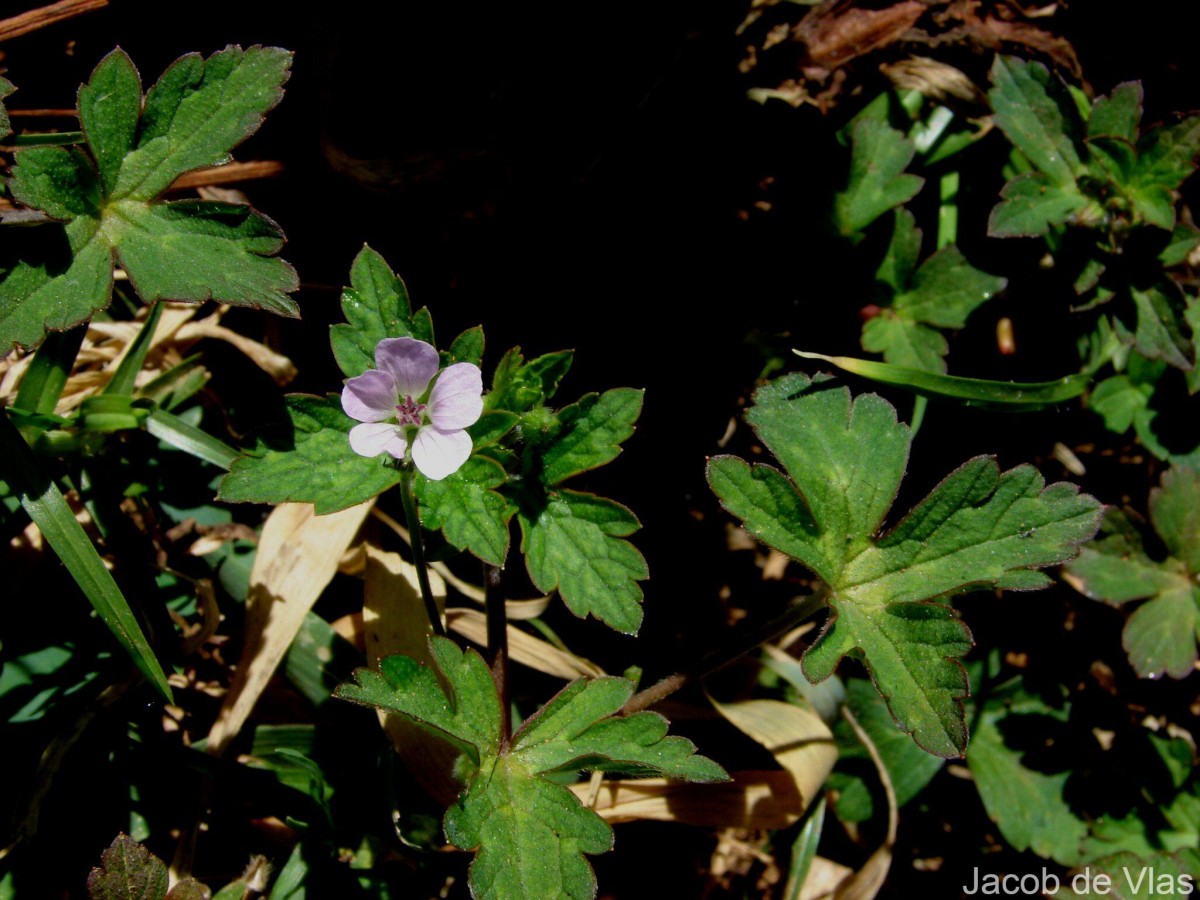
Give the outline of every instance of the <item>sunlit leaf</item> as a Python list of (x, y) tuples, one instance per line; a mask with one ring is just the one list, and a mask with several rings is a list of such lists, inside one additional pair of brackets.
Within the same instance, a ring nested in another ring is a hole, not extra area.
[(709, 461), (709, 483), (727, 509), (742, 521), (749, 533), (810, 566), (829, 586), (830, 620), (803, 659), (805, 674), (814, 682), (828, 677), (845, 655), (861, 656), (898, 722), (924, 749), (941, 756), (962, 755), (968, 734), (961, 704), (967, 692), (966, 675), (958, 661), (972, 645), (969, 631), (941, 599), (983, 585), (1025, 590), (1046, 586), (1047, 577), (1035, 570), (1070, 558), (1079, 544), (1096, 532), (1101, 505), (1065, 482), (1047, 486), (1036, 470), (1026, 465), (1001, 473), (994, 460), (980, 456), (960, 466), (891, 530), (881, 530), (903, 476), (910, 443), (909, 428), (897, 421), (893, 407), (874, 394), (852, 400), (848, 390), (795, 374), (760, 389), (746, 418), (788, 474), (725, 455)]
[(720, 781), (728, 778), (720, 766), (697, 754), (690, 740), (667, 735), (667, 721), (655, 713), (641, 712), (624, 717), (615, 715), (632, 693), (634, 684), (618, 677), (573, 682), (528, 719), (508, 742), (501, 742), (499, 701), (488, 665), (473, 650), (462, 651), (446, 638), (431, 638), (430, 646), (438, 673), (405, 656), (385, 657), (379, 671), (358, 670), (355, 683), (341, 686), (337, 697), (395, 713), (458, 747), (475, 761), (462, 794), (446, 812), (444, 826), (448, 841), (476, 854), (469, 874), (474, 897), (516, 900), (531, 897), (592, 897), (596, 879), (585, 856), (611, 850), (613, 838), (610, 825), (582, 804), (564, 785), (543, 776), (556, 771), (581, 769), (673, 777), (693, 781)]

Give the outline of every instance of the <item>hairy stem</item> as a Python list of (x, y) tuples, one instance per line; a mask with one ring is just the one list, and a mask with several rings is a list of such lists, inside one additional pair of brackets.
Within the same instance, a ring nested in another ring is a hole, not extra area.
[(429, 581), (423, 545), (422, 531), (415, 498), (412, 491), (413, 471), (412, 467), (405, 467), (400, 488), (409, 534), (414, 564), (417, 570), (419, 585), (422, 597), (431, 625), (433, 634), (444, 637), (446, 633), (440, 611), (433, 596)]
[(505, 599), (502, 589), (502, 570), (497, 566), (484, 565), (484, 583), (486, 591), (485, 608), (489, 662), (501, 707), (501, 744), (506, 747), (511, 736), (511, 707), (508, 688), (508, 647)]

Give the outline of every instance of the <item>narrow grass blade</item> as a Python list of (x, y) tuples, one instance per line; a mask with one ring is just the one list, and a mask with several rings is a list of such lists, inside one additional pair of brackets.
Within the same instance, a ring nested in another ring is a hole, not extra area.
[(179, 450), (190, 454), (228, 471), (233, 462), (240, 454), (220, 440), (193, 426), (177, 416), (160, 409), (154, 409), (146, 417), (143, 424), (149, 433)]
[(128, 604), (101, 559), (96, 549), (76, 519), (61, 493), (6, 415), (0, 413), (0, 453), (5, 477), (47, 542), (59, 557), (105, 623), (142, 673), (168, 701), (172, 703), (172, 694), (165, 675)]
[(850, 357), (834, 357), (797, 350), (792, 350), (797, 356), (825, 361), (843, 370), (879, 382), (908, 389), (921, 396), (959, 401), (965, 405), (1014, 411), (1029, 411), (1059, 404), (1080, 396), (1091, 382), (1094, 373), (1087, 370), (1049, 382), (1009, 382), (951, 376)]
[(87, 329), (86, 324), (65, 332), (49, 332), (36, 353), (22, 380), (14, 405), (18, 409), (37, 414), (52, 414), (66, 384)]
[(141, 369), (147, 355), (164, 306), (160, 303), (154, 303), (142, 327), (130, 345), (112, 378), (101, 393), (129, 396), (133, 394), (136, 376)]

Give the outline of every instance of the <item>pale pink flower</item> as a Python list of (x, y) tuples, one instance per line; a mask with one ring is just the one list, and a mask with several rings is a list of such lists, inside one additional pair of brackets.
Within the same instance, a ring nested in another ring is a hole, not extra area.
[(472, 363), (456, 363), (439, 372), (439, 353), (430, 344), (408, 337), (380, 340), (375, 351), (376, 367), (346, 381), (341, 397), (343, 411), (361, 423), (352, 428), (348, 436), (352, 450), (363, 457), (373, 457), (385, 452), (402, 461), (409, 453), (417, 469), (432, 480), (441, 480), (461, 468), (472, 452), (472, 437), (464, 430), (478, 420), (483, 410), (481, 370)]

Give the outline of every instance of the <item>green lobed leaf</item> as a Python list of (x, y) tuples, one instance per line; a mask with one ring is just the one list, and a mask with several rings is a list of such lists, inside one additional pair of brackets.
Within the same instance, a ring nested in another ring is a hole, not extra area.
[(1200, 849), (1182, 849), (1174, 852), (1159, 851), (1141, 855), (1126, 851), (1089, 862), (1090, 884), (1097, 885), (1097, 876), (1104, 875), (1109, 879), (1085, 894), (1080, 894), (1081, 900), (1096, 900), (1101, 897), (1117, 900), (1157, 900), (1165, 896), (1183, 896), (1194, 892), (1196, 883), (1200, 876)]
[(9, 117), (3, 101), (15, 91), (15, 87), (6, 79), (0, 76), (0, 138), (4, 138), (12, 133)]
[(968, 686), (959, 660), (971, 646), (970, 634), (947, 605), (931, 602), (984, 584), (1013, 589), (1042, 588), (1049, 580), (1036, 569), (1067, 560), (1099, 525), (1100, 504), (1064, 482), (1047, 487), (1035, 468), (1023, 466), (1001, 473), (992, 458), (973, 458), (949, 476), (888, 533), (878, 534), (903, 476), (910, 443), (909, 428), (897, 421), (893, 407), (875, 394), (853, 400), (846, 388), (833, 388), (825, 379), (793, 374), (759, 390), (746, 419), (789, 474), (796, 497), (788, 498), (786, 476), (726, 456), (709, 463), (709, 482), (727, 510), (743, 521), (747, 531), (811, 567), (829, 586), (830, 621), (803, 659), (804, 672), (814, 683), (831, 675), (843, 656), (860, 654), (897, 722), (926, 750), (940, 756), (962, 755), (967, 736), (962, 704)]
[(132, 62), (123, 50), (117, 49), (110, 53), (96, 66), (88, 82), (79, 89), (78, 100), (80, 122), (96, 162), (105, 193), (110, 195), (116, 186), (123, 162), (133, 147), (141, 109), (142, 90), (139, 76)]
[(1175, 589), (1166, 589), (1139, 606), (1128, 619), (1122, 633), (1122, 645), (1132, 665), (1141, 678), (1158, 678), (1165, 674), (1172, 678), (1181, 679), (1191, 675), (1198, 657), (1196, 642), (1200, 635), (1200, 590), (1188, 583)]
[(474, 900), (518, 900), (535, 897), (587, 900), (596, 894), (595, 876), (584, 855), (605, 853), (613, 848), (613, 832), (607, 822), (583, 806), (567, 788), (541, 778), (510, 756), (495, 760), (486, 778), (473, 779), (467, 792), (447, 811), (444, 823), (447, 839), (457, 847), (477, 852), (468, 872)]
[(1177, 123), (1152, 129), (1138, 143), (1138, 160), (1134, 176), (1135, 185), (1143, 188), (1157, 186), (1169, 191), (1177, 189), (1195, 170), (1197, 154), (1200, 154), (1200, 116), (1192, 116)]
[(1026, 717), (1061, 718), (1062, 714), (1023, 690), (1017, 682), (1011, 682), (990, 694), (982, 706), (967, 755), (967, 762), (988, 815), (998, 826), (1006, 841), (1019, 851), (1029, 850), (1068, 866), (1080, 862), (1082, 845), (1088, 833), (1087, 824), (1074, 813), (1064, 798), (1064, 788), (1070, 772), (1045, 772), (1027, 765), (1023, 751), (1006, 743), (1006, 720), (1017, 722)]
[(392, 270), (380, 254), (365, 245), (352, 264), (349, 287), (342, 293), (341, 306), (347, 322), (333, 325), (330, 330), (331, 347), (339, 366), (347, 377), (355, 377), (374, 366), (375, 347), (384, 338), (408, 336), (433, 344), (433, 333), (427, 309), (413, 315), (407, 290), (403, 282)]
[(467, 550), (481, 560), (495, 566), (503, 566), (509, 549), (509, 522), (516, 510), (496, 489), (507, 483), (507, 475), (499, 464), (484, 456), (474, 455), (458, 470), (440, 481), (433, 481), (418, 473), (413, 488), (420, 504), (420, 514), (426, 528), (441, 531), (448, 542), (460, 550)]
[(541, 479), (547, 487), (551, 487), (574, 475), (605, 465), (620, 453), (620, 445), (633, 434), (634, 425), (642, 409), (643, 391), (634, 389), (618, 388), (609, 390), (601, 395), (589, 394), (559, 412), (560, 429), (549, 444), (541, 449)]
[(897, 208), (894, 212), (894, 222), (892, 235), (885, 256), (875, 274), (875, 280), (890, 288), (895, 295), (908, 287), (920, 255), (923, 233), (917, 226), (915, 216), (905, 208)]
[(279, 103), (283, 95), (282, 86), (288, 78), (292, 54), (282, 49), (256, 46), (247, 49), (231, 46), (204, 59), (198, 54), (189, 54), (174, 62), (147, 94), (136, 147), (121, 163), (119, 177), (110, 189), (114, 199), (150, 200), (162, 193), (179, 176), (198, 167), (215, 165), (226, 159), (235, 146), (258, 129), (265, 115)]
[(888, 364), (919, 370), (946, 373), (945, 355), (949, 352), (949, 346), (945, 338), (939, 331), (896, 313), (889, 309), (884, 309), (880, 314), (868, 320), (862, 327), (861, 345), (866, 352), (882, 354)]
[(498, 441), (512, 430), (519, 423), (519, 416), (513, 413), (501, 410), (491, 410), (483, 413), (478, 421), (467, 429), (471, 437), (474, 450), (478, 451), (491, 445)]
[(518, 346), (511, 349), (502, 357), (493, 375), (492, 389), (485, 399), (485, 408), (521, 413), (542, 405), (554, 396), (562, 379), (568, 371), (573, 360), (574, 351), (567, 350), (548, 353), (526, 362)]
[(1154, 413), (1148, 408), (1154, 391), (1154, 382), (1143, 383), (1135, 382), (1130, 376), (1122, 374), (1109, 377), (1096, 385), (1090, 393), (1088, 399), (1088, 407), (1103, 418), (1106, 428), (1116, 433), (1124, 433), (1141, 418), (1152, 417)]
[(1061, 81), (1041, 63), (997, 55), (991, 70), (993, 86), (988, 95), (994, 111), (993, 120), (1013, 145), (1023, 153), (1038, 171), (1047, 176), (1051, 184), (1061, 186), (1073, 185), (1083, 168), (1076, 145), (1082, 129), (1077, 108)]
[(85, 155), (78, 148), (52, 147), (36, 147), (17, 151), (17, 161), (9, 187), (13, 197), (23, 204), (41, 210), (53, 218), (66, 221), (82, 216), (98, 216), (100, 202), (99, 182)]
[(482, 326), (476, 326), (463, 332), (455, 338), (446, 352), (443, 367), (459, 362), (468, 362), (481, 367), (485, 344), (485, 338)]
[(1151, 559), (1144, 550), (1140, 536), (1120, 514), (1110, 513), (1105, 522), (1105, 538), (1090, 543), (1065, 569), (1073, 585), (1088, 597), (1117, 605), (1146, 598), (1127, 620), (1122, 635), (1122, 644), (1139, 677), (1156, 678), (1166, 674), (1179, 680), (1190, 674), (1198, 657), (1197, 643), (1200, 639), (1200, 589), (1194, 577), (1200, 566), (1200, 551), (1196, 550), (1200, 523), (1197, 504), (1200, 500), (1200, 474), (1189, 468), (1177, 466), (1165, 473), (1160, 486), (1151, 492), (1150, 507), (1152, 524), (1172, 555), (1162, 562)]
[(1089, 201), (1078, 189), (1074, 182), (1058, 185), (1042, 172), (1021, 174), (1007, 183), (1001, 192), (1002, 201), (991, 212), (988, 223), (988, 235), (994, 237), (1032, 237), (1046, 235), (1051, 227), (1067, 224), (1088, 205)]
[(547, 593), (557, 590), (573, 613), (581, 618), (591, 614), (618, 631), (630, 634), (636, 633), (642, 621), (642, 591), (637, 582), (649, 577), (645, 559), (625, 538), (641, 527), (633, 513), (616, 502), (589, 494), (566, 490), (553, 491), (540, 505), (520, 510), (518, 517), (522, 532), (522, 548), (531, 580), (539, 590)]
[(1200, 474), (1194, 469), (1177, 465), (1165, 473), (1161, 480), (1161, 486), (1151, 491), (1149, 500), (1150, 516), (1156, 530), (1172, 555), (1181, 560), (1191, 574), (1200, 574)]
[(634, 692), (634, 683), (625, 678), (603, 677), (591, 680), (580, 679), (568, 685), (526, 721), (512, 738), (513, 753), (532, 769), (540, 773), (579, 769), (598, 770), (627, 774), (658, 775), (696, 782), (724, 781), (729, 778), (722, 768), (707, 758), (695, 755), (695, 746), (687, 739), (667, 735), (669, 722), (660, 714), (642, 711), (625, 716), (616, 715)]
[(305, 395), (288, 395), (285, 399), (288, 422), (262, 432), (245, 456), (235, 460), (219, 486), (218, 497), (224, 501), (265, 503), (302, 502), (313, 503), (318, 515), (333, 512), (364, 502), (400, 482), (403, 473), (388, 464), (384, 457), (368, 458), (357, 455), (349, 446), (348, 433), (356, 422), (345, 415), (336, 396), (323, 398)]
[(891, 304), (863, 325), (862, 346), (866, 351), (882, 353), (888, 364), (942, 373), (946, 370), (944, 359), (949, 347), (937, 328), (962, 328), (971, 312), (1006, 286), (1006, 279), (990, 275), (971, 266), (956, 246), (949, 245), (937, 251), (913, 275), (914, 249), (919, 248), (920, 234), (910, 213), (899, 210), (891, 247), (877, 277), (894, 290)]
[(904, 172), (915, 154), (915, 147), (905, 136), (878, 119), (867, 118), (858, 122), (853, 129), (850, 168), (847, 186), (835, 196), (834, 219), (841, 233), (847, 235), (862, 230), (888, 211), (907, 202), (919, 192), (925, 181), (921, 177)]
[(1142, 116), (1143, 91), (1140, 82), (1125, 82), (1115, 87), (1109, 95), (1097, 99), (1093, 105), (1087, 127), (1088, 138), (1102, 137), (1117, 137), (1130, 144), (1136, 144), (1139, 137), (1139, 128)]
[(143, 300), (215, 300), (296, 316), (296, 304), (286, 295), (299, 286), (293, 268), (276, 257), (284, 238), (274, 222), (242, 205), (193, 201), (165, 204), (150, 202), (186, 170), (223, 161), (236, 143), (256, 129), (264, 113), (278, 102), (291, 55), (275, 49), (231, 47), (209, 58), (184, 57), (150, 90), (140, 122), (141, 93), (137, 73), (125, 53), (116, 50), (100, 63), (79, 93), (79, 112), (95, 162), (95, 172), (78, 148), (38, 147), (18, 153), (11, 181), (16, 199), (66, 223), (59, 231), (48, 225), (8, 242), (0, 253), (0, 345), (34, 346), (47, 330), (63, 330), (85, 321), (111, 301), (113, 259), (117, 256)]
[(87, 889), (90, 900), (165, 900), (168, 888), (168, 872), (164, 863), (129, 836), (121, 833), (102, 854), (100, 866), (92, 869), (87, 880)]
[(0, 255), (0, 347), (32, 347), (42, 340), (46, 330), (64, 331), (86, 321), (95, 312), (107, 307), (111, 299), (113, 256), (94, 219), (82, 217), (63, 225), (46, 225), (17, 236), (7, 237)]
[(1164, 267), (1168, 268), (1185, 262), (1190, 254), (1200, 243), (1200, 229), (1189, 223), (1177, 222), (1173, 230), (1170, 240), (1160, 253), (1158, 258)]
[(1147, 359), (1159, 359), (1178, 368), (1190, 370), (1193, 364), (1191, 343), (1184, 335), (1181, 311), (1176, 309), (1177, 302), (1173, 297), (1174, 291), (1168, 288), (1152, 287), (1145, 290), (1133, 289), (1132, 295), (1137, 313), (1137, 322), (1134, 340), (1135, 349)]
[(690, 741), (666, 735), (666, 721), (652, 712), (623, 717), (615, 715), (632, 693), (633, 683), (621, 678), (574, 681), (526, 721), (506, 745), (500, 739), (500, 702), (487, 665), (475, 650), (460, 650), (448, 639), (434, 637), (429, 645), (441, 677), (407, 657), (388, 657), (381, 663), (382, 673), (358, 669), (355, 684), (339, 687), (336, 696), (399, 714), (471, 754), (477, 765), (468, 776), (465, 789), (443, 817), (446, 837), (454, 846), (477, 853), (469, 874), (473, 897), (518, 900), (529, 897), (594, 897), (595, 877), (584, 855), (607, 852), (614, 842), (611, 827), (561, 784), (542, 775), (565, 769), (628, 771), (701, 781), (726, 780), (724, 769), (696, 754)]
[(143, 301), (178, 300), (197, 302), (208, 300), (258, 308), (286, 316), (298, 316), (298, 307), (287, 294), (299, 288), (296, 272), (288, 263), (276, 256), (285, 241), (281, 230), (272, 220), (246, 206), (197, 200), (156, 203), (129, 200), (108, 203), (102, 229)]

